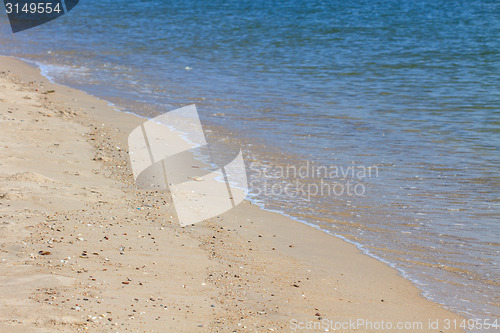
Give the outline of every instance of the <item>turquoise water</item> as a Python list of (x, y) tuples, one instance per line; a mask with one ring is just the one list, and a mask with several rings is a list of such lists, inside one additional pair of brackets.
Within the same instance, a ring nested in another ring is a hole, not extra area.
[[(58, 81), (83, 89), (112, 101), (121, 109), (150, 116), (196, 102), (206, 128), (218, 129), (244, 148), (249, 169), (253, 200), (269, 209), (278, 210), (358, 244), (367, 252), (393, 265), (418, 285), (427, 296), (471, 317), (491, 318), (500, 316), (500, 229), (500, 2), (484, 0), (458, 1), (362, 1), (344, 2), (311, 0), (267, 1), (135, 1), (104, 0), (97, 2), (82, 2), (70, 13), (46, 25), (13, 35), (4, 20), (0, 24), (0, 42), (2, 53), (36, 61), (47, 75)], [(339, 184), (345, 187), (348, 180), (364, 189), (363, 195), (320, 193), (301, 193), (294, 195), (271, 189), (283, 189), (285, 184)], [(312, 165), (341, 169), (375, 167), (378, 174), (367, 177), (352, 175), (328, 177)], [(308, 170), (304, 177), (279, 173), (281, 167), (303, 167)]]

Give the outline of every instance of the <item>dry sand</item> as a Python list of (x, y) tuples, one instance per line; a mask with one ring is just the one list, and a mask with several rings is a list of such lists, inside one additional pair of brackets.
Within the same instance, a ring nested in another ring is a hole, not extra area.
[[(131, 174), (126, 149), (128, 133), (144, 120), (116, 111), (103, 101), (76, 90), (48, 82), (37, 70), (16, 59), (0, 57), (0, 318), (0, 332), (52, 332), (56, 331), (125, 332), (290, 332), (300, 324), (307, 325), (322, 323), (321, 329), (296, 331), (325, 331), (326, 320), (337, 322), (364, 320), (376, 323), (422, 322), (422, 328), (382, 330), (377, 331), (426, 332), (453, 331), (444, 329), (444, 321), (462, 318), (423, 298), (418, 289), (387, 265), (365, 255), (352, 245), (280, 215), (264, 211), (246, 202), (226, 214), (191, 227), (182, 228), (170, 219), (174, 208), (163, 194), (137, 189)], [(361, 326), (356, 330), (352, 326), (337, 331), (373, 331)], [(439, 322), (439, 329), (428, 329), (429, 320)]]

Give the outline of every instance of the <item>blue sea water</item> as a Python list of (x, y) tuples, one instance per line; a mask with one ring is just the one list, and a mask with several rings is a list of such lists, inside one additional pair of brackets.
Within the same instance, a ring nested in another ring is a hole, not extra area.
[[(500, 318), (500, 50), (500, 2), (492, 0), (353, 1), (349, 2), (312, 0), (236, 1), (103, 0), (98, 2), (82, 1), (72, 12), (48, 24), (17, 34), (11, 34), (5, 15), (0, 16), (0, 52), (37, 62), (46, 74), (59, 82), (80, 88), (111, 101), (123, 110), (150, 116), (196, 102), (206, 128), (219, 129), (244, 148), (250, 173), (252, 199), (267, 208), (280, 211), (358, 244), (366, 251), (394, 265), (417, 284), (427, 296), (471, 317)], [(364, 192), (360, 195), (335, 194), (330, 191), (337, 185), (344, 190), (348, 180)], [(284, 193), (285, 184), (306, 185), (307, 193)], [(369, 167), (378, 171), (368, 176), (353, 174)], [(299, 177), (290, 173), (302, 166), (307, 172)], [(331, 175), (332, 170), (347, 170), (346, 175)], [(312, 165), (323, 166), (331, 173), (327, 174)]]

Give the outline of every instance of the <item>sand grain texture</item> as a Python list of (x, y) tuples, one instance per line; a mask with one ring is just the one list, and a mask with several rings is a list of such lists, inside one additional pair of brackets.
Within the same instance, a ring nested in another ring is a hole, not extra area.
[(279, 215), (263, 211), (246, 202), (221, 216), (191, 227), (182, 228), (172, 220), (173, 208), (169, 199), (162, 193), (140, 190), (134, 185), (125, 147), (128, 133), (143, 121), (139, 118), (113, 110), (106, 102), (73, 89), (48, 82), (34, 69), (18, 60), (0, 57), (0, 307), (0, 332), (52, 332), (57, 331), (124, 332), (198, 332), (291, 331), (290, 320), (312, 323), (327, 320), (422, 321), (426, 333), (428, 320), (459, 319), (456, 315), (421, 297), (418, 289), (386, 265), (362, 254), (352, 245)]

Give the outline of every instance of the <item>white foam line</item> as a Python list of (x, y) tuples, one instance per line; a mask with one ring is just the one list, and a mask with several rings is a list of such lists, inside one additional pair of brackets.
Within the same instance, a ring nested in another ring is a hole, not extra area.
[[(64, 85), (64, 84), (57, 82), (55, 78), (49, 74), (49, 69), (47, 68), (54, 67), (58, 67), (62, 68), (65, 67), (70, 68), (66, 66), (46, 64), (38, 61), (22, 58), (23, 57), (9, 56), (11, 57), (20, 60), (29, 64), (39, 69), (42, 76), (52, 83), (57, 84)], [(114, 103), (96, 96), (92, 95), (93, 96), (102, 100), (103, 100), (111, 107), (116, 111), (122, 112), (128, 114), (130, 114), (142, 119), (150, 120), (152, 118), (141, 115), (135, 113), (127, 110), (124, 110), (114, 104)]]
[(263, 210), (279, 214), (295, 221), (316, 229), (334, 237), (336, 237), (344, 241), (353, 245), (362, 252), (362, 253), (388, 265), (397, 271), (404, 278), (410, 281), (414, 284), (418, 286), (422, 296), (441, 305), (445, 308), (459, 313), (463, 313), (472, 317), (472, 314), (468, 312), (462, 311), (451, 306), (438, 301), (432, 296), (434, 295), (422, 287), (428, 285), (411, 276), (402, 268), (391, 262), (374, 254), (364, 247), (361, 243), (353, 241), (341, 235), (336, 234), (317, 225), (295, 217), (288, 214), (280, 210), (270, 209), (265, 207), (265, 203), (255, 197), (256, 195), (249, 194), (247, 198), (251, 203)]
[[(251, 203), (266, 211), (277, 213), (293, 220), (311, 227), (347, 242), (353, 245), (361, 251), (362, 253), (388, 265), (396, 270), (404, 278), (419, 286), (425, 286), (425, 284), (416, 279), (411, 277), (406, 271), (395, 264), (372, 253), (360, 243), (348, 239), (343, 236), (335, 234), (328, 230), (322, 228), (317, 225), (292, 216), (280, 210), (269, 209), (265, 207), (264, 203), (254, 197), (256, 196), (249, 193), (246, 199)], [(472, 314), (455, 308), (440, 302), (433, 298), (432, 292), (420, 288), (422, 296), (434, 302), (436, 302), (446, 308), (458, 313), (463, 313), (472, 317)], [(46, 77), (51, 83), (60, 84), (54, 80), (42, 67), (47, 65), (42, 63), (18, 57), (13, 57), (31, 64), (40, 69), (42, 76)], [(140, 115), (130, 111), (120, 109), (113, 103), (106, 100), (109, 106), (110, 106), (117, 111), (133, 115), (142, 119), (150, 120), (152, 118)]]

